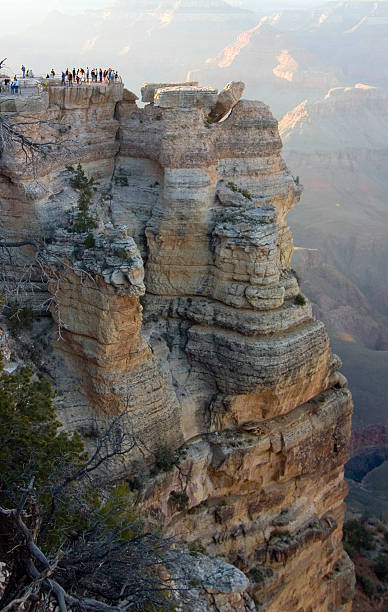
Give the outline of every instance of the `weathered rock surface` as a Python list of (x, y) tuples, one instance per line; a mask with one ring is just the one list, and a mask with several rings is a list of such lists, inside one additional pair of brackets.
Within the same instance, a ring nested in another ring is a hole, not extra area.
[(2, 154), (0, 172), (0, 208), (2, 229), (8, 237), (15, 236), (24, 238), (33, 235), (35, 239), (52, 235), (55, 228), (66, 223), (66, 213), (75, 205), (76, 193), (68, 187), (66, 166), (81, 163), (88, 175), (93, 175), (103, 187), (111, 178), (114, 166), (114, 159), (118, 149), (118, 143), (116, 139), (119, 123), (114, 117), (116, 102), (122, 98), (123, 87), (119, 84), (75, 88), (51, 87), (39, 96), (15, 98), (4, 109), (0, 101), (0, 111), (3, 117), (13, 123), (36, 143), (48, 143), (41, 154), (35, 155), (35, 164), (27, 163), (24, 151), (16, 145), (7, 148)]
[[(198, 539), (210, 557), (221, 557), (222, 562), (199, 555), (192, 563), (202, 583), (205, 609), (231, 611), (259, 609), (271, 611), (350, 611), (353, 584), (352, 571), (341, 544), (345, 489), (343, 473), (350, 433), (352, 402), (344, 377), (337, 372), (341, 362), (331, 352), (325, 327), (312, 316), (311, 305), (300, 293), (297, 280), (290, 266), (293, 246), (285, 215), (300, 197), (301, 188), (288, 171), (280, 155), (281, 145), (276, 121), (264, 103), (239, 100), (224, 121), (210, 123), (206, 116), (217, 107), (217, 90), (188, 86), (156, 88), (151, 103), (139, 110), (134, 95), (117, 90), (82, 93), (58, 90), (50, 94), (53, 107), (36, 115), (45, 119), (47, 111), (73, 117), (85, 148), (83, 158), (76, 142), (68, 158), (82, 161), (89, 173), (101, 176), (104, 196), (98, 205), (99, 225), (93, 235), (95, 244), (86, 248), (85, 235), (53, 230), (63, 225), (64, 212), (76, 199), (64, 169), (68, 156), (51, 155), (38, 182), (46, 180), (53, 196), (50, 231), (34, 212), (39, 231), (53, 238), (48, 248), (53, 274), (49, 288), (53, 298), (53, 315), (62, 332), (55, 348), (86, 395), (90, 411), (110, 417), (127, 408), (128, 427), (146, 443), (144, 467), (129, 466), (129, 475), (142, 478), (142, 507), (169, 532), (191, 542)], [(154, 450), (167, 446), (179, 457), (168, 472), (158, 474), (150, 467)], [(7, 198), (17, 200), (22, 178), (12, 154), (5, 159), (3, 175), (11, 177)], [(94, 111), (107, 114), (93, 145), (86, 145)], [(37, 211), (37, 198), (28, 206), (21, 204), (19, 227), (11, 231), (25, 235), (29, 211)], [(209, 583), (212, 566), (217, 579)], [(115, 170), (108, 186), (109, 171)]]
[(182, 81), (184, 82), (156, 83), (147, 83), (142, 86), (141, 90), (142, 102), (149, 103), (154, 103), (155, 95), (158, 89), (174, 88), (178, 87), (191, 86), (197, 86), (199, 82), (193, 81)]
[[(127, 114), (119, 103), (121, 147), (116, 168), (143, 202), (145, 198), (140, 169), (152, 168), (152, 183), (146, 187), (147, 199), (137, 215), (133, 205), (124, 204), (120, 188), (114, 189), (112, 216), (123, 223), (136, 217), (134, 238), (143, 250), (145, 265), (144, 332), (164, 373), (169, 391), (177, 397), (181, 407), (181, 430), (185, 440), (179, 468), (149, 483), (143, 506), (173, 533), (184, 534), (189, 541), (199, 538), (209, 553), (221, 555), (248, 573), (252, 582), (251, 595), (267, 610), (350, 609), (352, 574), (340, 543), (346, 488), (342, 477), (350, 430), (352, 403), (343, 378), (338, 374), (339, 360), (333, 359), (324, 327), (312, 317), (310, 303), (298, 297), (298, 283), (290, 267), (292, 243), (285, 216), (302, 192), (282, 162), (276, 121), (263, 103), (240, 100), (224, 122), (211, 124), (205, 121), (206, 105), (198, 106), (198, 96), (185, 97), (180, 89), (169, 88), (166, 107), (151, 105)], [(266, 546), (282, 520), (284, 540), (276, 545), (285, 552), (263, 555), (257, 552)], [(184, 511), (175, 501), (180, 492), (188, 497)], [(253, 578), (259, 565), (266, 579)]]
[(229, 82), (226, 86), (218, 95), (216, 103), (209, 115), (210, 119), (216, 122), (220, 120), (228, 114), (241, 98), (246, 85), (240, 81), (238, 82)]
[(60, 340), (56, 344), (56, 350), (63, 354), (81, 380), (90, 402), (97, 414), (114, 415), (126, 411), (132, 427), (145, 443), (154, 447), (159, 444), (161, 434), (166, 444), (176, 444), (179, 433), (174, 429), (178, 411), (176, 399), (167, 395), (165, 382), (159, 372), (149, 346), (141, 334), (141, 306), (138, 299), (145, 293), (143, 263), (133, 238), (127, 236), (126, 228), (106, 227), (104, 233), (94, 237), (94, 246), (90, 248), (83, 246), (87, 234), (70, 234), (62, 229), (57, 232), (54, 240), (48, 247), (51, 280), (48, 287), (53, 299), (52, 314), (59, 328)]

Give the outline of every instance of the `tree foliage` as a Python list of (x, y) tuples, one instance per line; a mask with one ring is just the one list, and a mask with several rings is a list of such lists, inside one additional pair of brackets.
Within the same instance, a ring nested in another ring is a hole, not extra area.
[(90, 232), (96, 225), (94, 220), (90, 214), (90, 208), (93, 198), (93, 188), (95, 184), (95, 179), (92, 177), (88, 179), (80, 163), (75, 170), (71, 165), (67, 169), (74, 175), (70, 178), (70, 182), (73, 188), (79, 192), (78, 202), (77, 200), (78, 211), (73, 224), (73, 230), (78, 233)]
[(171, 587), (164, 577), (174, 555), (171, 544), (138, 515), (133, 494), (126, 483), (106, 484), (103, 467), (110, 473), (110, 464), (134, 449), (135, 442), (122, 426), (122, 417), (115, 418), (98, 438), (94, 451), (87, 455), (79, 435), (64, 432), (55, 416), (51, 385), (47, 380), (38, 377), (27, 367), (13, 374), (0, 373), (0, 560), (6, 563), (8, 575), (5, 591), (0, 599), (0, 610), (13, 610), (22, 604), (27, 612), (56, 609), (65, 612), (70, 610), (122, 612), (126, 610), (170, 610)]
[(351, 519), (344, 523), (343, 535), (344, 545), (347, 552), (352, 556), (356, 550), (358, 553), (362, 550), (371, 550), (375, 547), (373, 535), (363, 524), (356, 519)]

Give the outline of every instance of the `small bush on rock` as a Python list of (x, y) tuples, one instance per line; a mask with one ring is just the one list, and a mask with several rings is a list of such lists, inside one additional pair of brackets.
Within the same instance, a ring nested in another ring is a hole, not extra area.
[(200, 554), (205, 554), (206, 552), (205, 548), (202, 543), (199, 539), (197, 539), (189, 543), (188, 547), (189, 551), (192, 556), (196, 557)]
[(171, 501), (176, 507), (179, 511), (183, 511), (187, 509), (189, 501), (189, 499), (188, 495), (184, 492), (171, 491), (170, 496), (169, 496)]
[(25, 329), (31, 329), (33, 322), (34, 318), (34, 314), (33, 309), (29, 306), (22, 306), (19, 302), (15, 300), (8, 303), (8, 304), (5, 310), (5, 314), (7, 319), (8, 325), (11, 331), (19, 332)]
[(176, 464), (178, 458), (176, 452), (170, 448), (166, 446), (162, 446), (154, 451), (155, 459), (154, 468), (153, 473), (161, 472), (170, 472)]
[(355, 551), (360, 552), (362, 549), (367, 550), (371, 550), (375, 548), (375, 545), (372, 532), (367, 529), (357, 519), (351, 519), (353, 520), (346, 521), (344, 525), (343, 532), (344, 546), (346, 551), (351, 556), (353, 556)]
[(306, 304), (306, 300), (304, 296), (303, 295), (299, 293), (294, 299), (295, 304), (300, 305), (304, 305)]
[(95, 240), (93, 234), (89, 233), (87, 237), (84, 242), (85, 249), (89, 249), (94, 247), (95, 245)]
[(239, 188), (234, 182), (230, 181), (227, 184), (227, 185), (232, 191), (236, 193), (240, 193), (244, 197), (250, 200), (252, 199), (252, 196), (248, 190)]

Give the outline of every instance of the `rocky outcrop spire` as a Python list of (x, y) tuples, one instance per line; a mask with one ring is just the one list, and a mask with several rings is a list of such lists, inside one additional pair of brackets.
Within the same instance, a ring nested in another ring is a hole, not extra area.
[[(70, 116), (79, 136), (63, 158), (52, 155), (40, 177), (48, 192), (30, 200), (23, 195), (17, 229), (8, 216), (6, 226), (22, 234), (36, 226), (53, 240), (48, 248), (53, 274), (49, 288), (53, 296), (53, 315), (61, 329), (54, 346), (86, 395), (89, 412), (111, 416), (125, 408), (130, 430), (144, 442), (144, 463), (128, 469), (140, 477), (142, 509), (159, 522), (167, 533), (175, 534), (211, 556), (223, 558), (221, 563), (195, 562), (198, 577), (209, 567), (223, 567), (219, 593), (209, 580), (205, 603), (195, 600), (189, 610), (239, 610), (349, 612), (351, 607), (353, 570), (341, 544), (346, 488), (343, 476), (351, 427), (352, 401), (344, 378), (338, 371), (341, 362), (331, 352), (325, 326), (316, 320), (291, 268), (292, 238), (285, 217), (302, 192), (283, 161), (277, 123), (265, 103), (240, 99), (242, 83), (234, 83), (222, 92), (189, 84), (153, 84), (143, 89), (146, 106), (138, 109), (135, 95), (120, 89), (93, 88), (84, 94), (58, 90), (48, 93), (53, 106), (35, 110), (45, 122), (49, 112), (65, 125)], [(84, 163), (88, 172), (102, 177), (99, 226), (91, 237), (55, 230), (75, 200), (64, 167), (70, 160)], [(10, 156), (3, 161), (2, 176), (7, 181), (6, 207), (20, 188), (25, 195), (35, 179), (22, 181)], [(161, 474), (151, 464), (159, 450), (167, 448), (173, 460)], [(67, 424), (72, 421), (74, 405), (67, 402)], [(99, 117), (98, 135), (94, 139), (92, 116)], [(46, 206), (49, 224), (41, 211)]]
[[(309, 301), (301, 294), (290, 264), (293, 248), (291, 234), (286, 224), (286, 214), (299, 198), (302, 189), (289, 173), (281, 157), (281, 145), (276, 122), (265, 103), (240, 100), (224, 122), (211, 121), (218, 115), (216, 90), (183, 86), (157, 89), (152, 102), (142, 110), (119, 103), (120, 149), (115, 173), (129, 185), (113, 190), (112, 219), (130, 224), (144, 257), (146, 290), (143, 328), (165, 377), (170, 394), (179, 399), (181, 431), (186, 442), (179, 469), (150, 482), (145, 497), (145, 509), (158, 516), (169, 532), (183, 534), (190, 541), (199, 537), (207, 552), (222, 556), (247, 572), (251, 579), (251, 594), (264, 610), (351, 610), (352, 569), (340, 543), (346, 490), (343, 479), (353, 404), (344, 379), (338, 372), (339, 360), (332, 355), (324, 326), (313, 318)], [(185, 507), (175, 501), (179, 492), (185, 495)]]

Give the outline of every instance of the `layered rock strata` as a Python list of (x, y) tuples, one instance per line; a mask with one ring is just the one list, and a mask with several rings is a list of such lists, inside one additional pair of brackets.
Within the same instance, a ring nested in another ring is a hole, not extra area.
[(141, 337), (142, 309), (138, 299), (145, 293), (143, 263), (133, 238), (128, 237), (125, 227), (115, 229), (110, 224), (104, 228), (104, 233), (95, 235), (92, 246), (85, 248), (86, 234), (76, 234), (61, 230), (56, 232), (54, 241), (47, 247), (48, 259), (49, 290), (53, 299), (52, 315), (58, 327), (59, 337), (55, 347), (78, 375), (81, 384), (95, 413), (111, 416), (127, 412), (126, 427), (132, 428), (139, 440), (147, 446), (157, 445), (161, 435), (168, 444), (176, 444), (179, 439), (179, 432), (175, 431), (177, 402), (167, 394), (165, 381), (160, 374), (148, 343)]
[(32, 160), (27, 146), (23, 150), (16, 142), (6, 146), (2, 152), (0, 170), (0, 190), (1, 231), (9, 237), (49, 237), (59, 224), (65, 224), (66, 214), (74, 205), (75, 195), (68, 185), (66, 166), (81, 162), (86, 171), (100, 181), (101, 187), (111, 180), (118, 144), (116, 137), (119, 125), (114, 116), (116, 103), (123, 97), (123, 87), (120, 83), (109, 86), (91, 87), (51, 87), (35, 96), (0, 100), (0, 114), (32, 141), (43, 146)]
[[(143, 203), (138, 210), (116, 190), (112, 203), (112, 219), (130, 224), (144, 255), (146, 292), (143, 328), (164, 373), (170, 393), (177, 397), (181, 411), (180, 427), (185, 440), (179, 468), (149, 484), (145, 498), (145, 508), (165, 524), (168, 531), (201, 541), (211, 555), (221, 555), (247, 572), (251, 579), (251, 594), (264, 610), (349, 610), (352, 593), (352, 568), (342, 550), (341, 535), (346, 489), (343, 479), (353, 404), (344, 379), (338, 372), (339, 361), (332, 356), (324, 326), (313, 318), (309, 302), (299, 295), (298, 283), (290, 267), (292, 239), (286, 224), (286, 214), (302, 192), (280, 157), (281, 144), (275, 122), (266, 104), (240, 100), (224, 122), (210, 123), (206, 118), (212, 103), (210, 90), (183, 87), (156, 90), (154, 103), (140, 110), (119, 102), (120, 150), (115, 170), (133, 199), (136, 192)], [(144, 190), (144, 173), (151, 169), (150, 183)]]
[[(61, 330), (55, 347), (85, 392), (90, 410), (111, 417), (126, 408), (130, 430), (144, 441), (148, 456), (141, 472), (143, 509), (170, 533), (175, 534), (210, 554), (236, 566), (234, 578), (218, 595), (210, 584), (202, 609), (242, 610), (347, 612), (351, 607), (353, 577), (351, 565), (343, 551), (341, 541), (346, 489), (342, 475), (350, 433), (352, 402), (338, 359), (332, 355), (324, 326), (312, 316), (311, 305), (300, 293), (296, 276), (290, 267), (293, 245), (285, 217), (302, 192), (280, 157), (281, 145), (276, 122), (265, 103), (239, 100), (243, 84), (235, 83), (221, 92), (188, 84), (145, 87), (148, 105), (138, 109), (135, 95), (119, 89), (74, 90), (58, 88), (48, 94), (52, 104), (37, 113), (43, 121), (48, 113), (74, 118), (80, 137), (60, 159), (52, 152), (45, 172), (38, 165), (39, 184), (46, 184), (52, 198), (21, 203), (20, 225), (11, 231), (24, 235), (30, 214), (39, 226), (38, 236), (48, 234), (53, 242), (48, 246), (52, 276), (53, 315)], [(89, 174), (100, 176), (104, 198), (96, 208), (100, 223), (90, 243), (86, 236), (52, 231), (75, 200), (64, 166), (81, 160)], [(15, 200), (23, 179), (10, 153), (1, 172), (10, 178), (10, 192)], [(146, 471), (159, 450), (167, 448), (175, 457), (167, 472)], [(86, 145), (94, 123), (89, 118), (106, 112), (106, 123), (101, 119), (94, 144)], [(51, 224), (50, 230), (40, 207), (43, 201)]]

